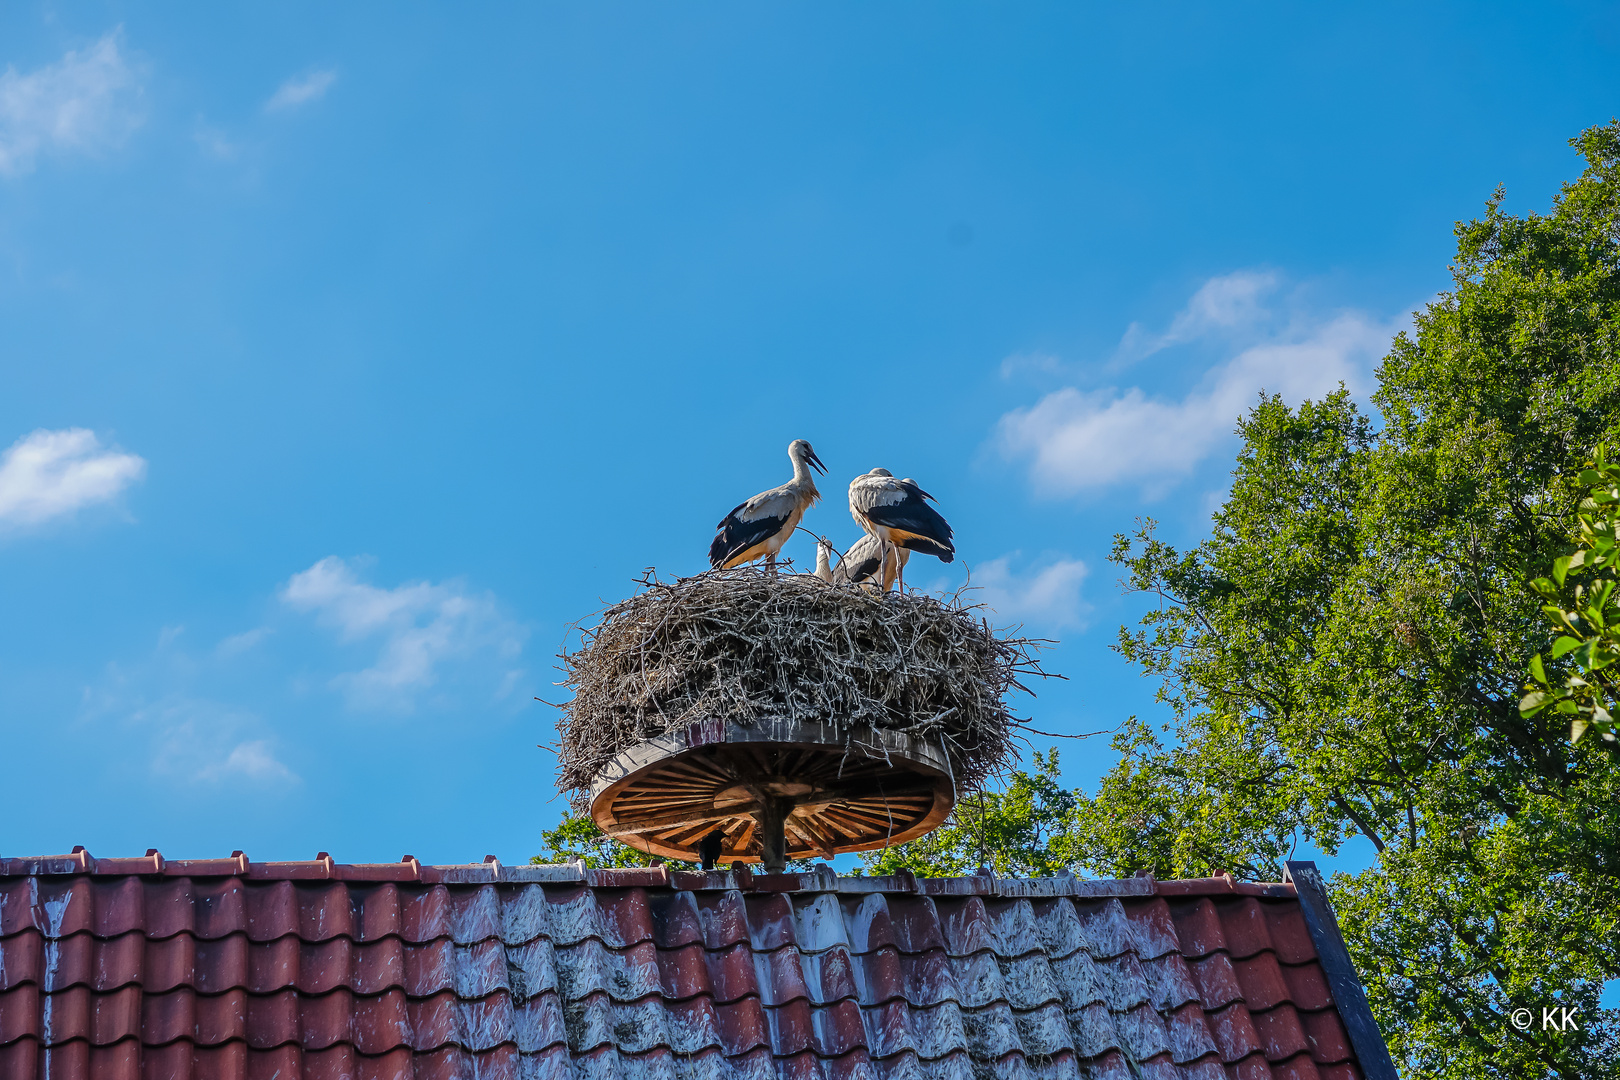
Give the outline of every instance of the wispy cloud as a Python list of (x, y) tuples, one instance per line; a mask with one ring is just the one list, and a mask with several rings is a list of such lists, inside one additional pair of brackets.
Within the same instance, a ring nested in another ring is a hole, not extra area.
[(198, 778), (206, 780), (221, 780), (238, 777), (259, 781), (297, 782), (299, 778), (290, 771), (272, 752), (269, 740), (254, 740), (237, 744), (222, 761), (207, 766), (198, 772)]
[(270, 627), (259, 627), (254, 629), (226, 637), (215, 648), (215, 655), (222, 658), (237, 656), (255, 649), (274, 632)]
[(334, 70), (319, 70), (290, 78), (282, 84), (266, 102), (264, 108), (265, 113), (271, 113), (294, 109), (318, 100), (325, 95), (338, 78)]
[(1206, 282), (1163, 333), (1128, 332), (1121, 348), (1140, 358), (1174, 345), (1218, 337), (1237, 353), (1210, 368), (1191, 391), (1178, 398), (1152, 395), (1137, 386), (1086, 391), (1069, 386), (1045, 395), (1035, 405), (1008, 413), (999, 421), (995, 441), (1005, 458), (1028, 460), (1033, 485), (1045, 496), (1066, 496), (1128, 482), (1140, 483), (1150, 494), (1160, 492), (1187, 474), (1228, 435), (1262, 390), (1280, 394), (1291, 403), (1332, 393), (1342, 382), (1355, 393), (1368, 385), (1372, 366), (1390, 342), (1400, 320), (1380, 321), (1358, 311), (1318, 313), (1297, 310), (1280, 312), (1264, 301), (1278, 286), (1274, 275), (1243, 272)]
[(139, 99), (141, 91), (138, 75), (120, 52), (118, 31), (114, 31), (83, 51), (68, 51), (60, 61), (22, 74), (9, 64), (0, 77), (0, 174), (15, 176), (32, 171), (41, 152), (51, 151), (93, 154), (121, 143), (141, 122)]
[(1248, 330), (1267, 319), (1271, 314), (1264, 301), (1278, 286), (1278, 276), (1272, 271), (1243, 270), (1209, 279), (1193, 295), (1164, 332), (1153, 333), (1136, 321), (1129, 325), (1117, 349), (1116, 360), (1126, 362), (1145, 358), (1166, 348), (1202, 339), (1218, 333), (1238, 333)]
[(104, 447), (90, 430), (77, 428), (52, 431), (41, 429), (21, 438), (0, 456), (0, 527), (37, 524), (70, 513), (82, 507), (110, 500), (145, 474), (146, 462), (136, 455)]
[[(135, 657), (107, 663), (101, 677), (84, 687), (81, 719), (94, 733), (84, 741), (102, 761), (146, 761), (155, 782), (217, 788), (227, 796), (233, 784), (283, 791), (302, 782), (292, 763), (324, 738), (344, 707), (397, 713), (479, 705), (505, 713), (522, 702), (527, 672), (519, 665), (525, 629), (502, 614), (492, 595), (473, 593), (460, 583), (410, 583), (387, 589), (363, 582), (354, 565), (336, 557), (324, 559), (277, 587), (267, 618), (258, 626), (216, 640), (178, 623), (154, 629), (150, 646)], [(306, 695), (311, 686), (327, 686), (340, 693), (327, 701), (311, 702)]]
[(1059, 358), (1052, 354), (1043, 352), (1017, 353), (1004, 358), (1000, 366), (1000, 374), (1003, 379), (1034, 375), (1054, 375), (1061, 372), (1063, 365)]
[(440, 670), (452, 661), (484, 660), (505, 668), (497, 677), (497, 685), (508, 688), (516, 682), (515, 666), (526, 632), (502, 615), (492, 594), (472, 594), (460, 583), (411, 582), (389, 589), (362, 582), (351, 563), (331, 555), (292, 577), (281, 591), (281, 600), (295, 610), (313, 613), (319, 622), (336, 630), (343, 642), (377, 644), (375, 662), (361, 670), (339, 675), (332, 683), (345, 693), (351, 706), (363, 709), (410, 710), (419, 694), (439, 681)]
[(232, 161), (239, 155), (240, 147), (223, 129), (199, 119), (193, 128), (193, 139), (198, 148), (206, 155), (221, 161)]
[[(107, 663), (101, 677), (85, 687), (80, 721), (92, 732), (85, 742), (102, 762), (145, 763), (154, 783), (186, 789), (201, 799), (231, 799), (238, 788), (282, 799), (303, 782), (296, 767), (313, 746), (322, 745), (345, 709), (401, 713), (481, 706), (504, 714), (524, 701), (527, 673), (520, 663), (526, 629), (504, 615), (492, 594), (474, 592), (459, 582), (411, 582), (388, 589), (363, 581), (357, 564), (334, 557), (321, 560), (277, 587), (262, 621), (221, 639), (176, 622), (153, 629), (149, 646), (132, 658)], [(311, 686), (326, 686), (338, 692), (320, 701), (308, 700)]]
[[(114, 670), (111, 686), (102, 692), (102, 700), (95, 712), (122, 715), (123, 722), (150, 740), (152, 771), (156, 776), (206, 784), (247, 781), (267, 786), (285, 787), (302, 781), (276, 754), (274, 739), (249, 737), (264, 726), (257, 714), (175, 690), (131, 709), (128, 696), (138, 693), (138, 687), (129, 685), (129, 675)], [(136, 672), (138, 680), (152, 672)]]
[(1089, 569), (1081, 560), (1052, 556), (1015, 571), (1014, 562), (1020, 559), (1020, 553), (1014, 553), (982, 563), (973, 570), (971, 583), (980, 590), (976, 599), (992, 610), (1003, 620), (1024, 624), (1044, 631), (1083, 627), (1089, 607), (1082, 599), (1081, 589)]

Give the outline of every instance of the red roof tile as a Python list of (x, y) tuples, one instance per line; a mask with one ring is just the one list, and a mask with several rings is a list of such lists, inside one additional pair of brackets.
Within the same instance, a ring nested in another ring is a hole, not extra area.
[(765, 1080), (1003, 1076), (1232, 1080), (1251, 1077), (1362, 1078), (1293, 885), (1245, 885), (1224, 877), (1180, 882), (889, 878), (584, 870), (580, 867), (344, 865), (325, 857), (306, 863), (253, 864), (244, 857), (166, 862), (161, 856), (98, 861), (81, 851), (65, 857), (0, 860), (0, 1077), (313, 1077), (724, 1076)]

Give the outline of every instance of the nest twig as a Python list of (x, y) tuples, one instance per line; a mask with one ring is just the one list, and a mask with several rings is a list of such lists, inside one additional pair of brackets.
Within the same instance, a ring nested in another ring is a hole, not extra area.
[(850, 732), (873, 727), (899, 731), (945, 749), (957, 786), (975, 788), (1014, 760), (1015, 729), (1024, 726), (1004, 700), (1030, 676), (1045, 676), (1035, 657), (1044, 642), (998, 633), (961, 594), (944, 599), (921, 593), (875, 593), (856, 585), (830, 585), (808, 575), (741, 568), (663, 582), (649, 570), (637, 594), (602, 611), (595, 627), (581, 631), (580, 647), (560, 654), (573, 695), (560, 725), (559, 786), (583, 809), (591, 783), (617, 754), (648, 739), (710, 718), (749, 726), (779, 720), (818, 721)]

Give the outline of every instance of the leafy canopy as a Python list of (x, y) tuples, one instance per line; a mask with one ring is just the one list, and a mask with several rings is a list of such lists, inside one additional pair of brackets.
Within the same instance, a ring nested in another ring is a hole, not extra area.
[[(1183, 555), (1143, 530), (1116, 552), (1136, 585), (1163, 603), (1119, 643), (1124, 654), (1158, 677), (1177, 721), (1173, 744), (1146, 753), (1156, 768), (1190, 771), (1148, 786), (1203, 838), (1181, 848), (1124, 836), (1108, 855), (1175, 875), (1206, 870), (1188, 857), (1274, 872), (1284, 838), (1303, 836), (1330, 853), (1357, 836), (1378, 852), (1371, 869), (1334, 880), (1335, 902), (1377, 1014), (1406, 1075), (1417, 1077), (1620, 1076), (1620, 1017), (1597, 1006), (1603, 981), (1620, 976), (1620, 769), (1591, 741), (1569, 744), (1557, 714), (1519, 712), (1520, 673), (1549, 636), (1530, 580), (1568, 548), (1582, 495), (1575, 474), (1594, 448), (1620, 432), (1620, 129), (1613, 123), (1575, 139), (1588, 168), (1561, 192), (1550, 214), (1507, 215), (1498, 191), (1482, 219), (1458, 225), (1453, 289), (1420, 312), (1378, 369), (1379, 429), (1343, 392), (1293, 410), (1268, 397), (1239, 425), (1244, 441), (1228, 503), (1215, 515), (1212, 537)], [(1521, 1031), (1502, 1020), (1520, 1006), (1538, 1010), (1556, 1001), (1579, 1009), (1580, 1031)], [(1143, 793), (1104, 786), (1087, 812), (1120, 814), (1144, 804)]]
[[(651, 866), (655, 859), (644, 852), (630, 847), (604, 834), (588, 816), (565, 812), (557, 828), (542, 831), (544, 850), (530, 859), (531, 864), (557, 864), (580, 861), (592, 869)], [(667, 863), (673, 869), (695, 869), (695, 864), (669, 860), (656, 860)]]
[(1571, 741), (1577, 741), (1591, 729), (1612, 748), (1617, 742), (1616, 702), (1620, 697), (1620, 598), (1616, 573), (1620, 568), (1620, 546), (1616, 543), (1620, 524), (1620, 464), (1610, 463), (1601, 448), (1594, 463), (1580, 473), (1580, 482), (1591, 489), (1578, 517), (1579, 531), (1577, 550), (1554, 561), (1551, 578), (1537, 578), (1531, 586), (1548, 601), (1541, 609), (1560, 633), (1547, 654), (1550, 660), (1566, 657), (1573, 666), (1559, 685), (1552, 684), (1540, 653), (1531, 660), (1529, 670), (1534, 681), (1521, 704), (1521, 711), (1530, 718), (1547, 709), (1571, 717)]
[(1058, 784), (1059, 764), (1057, 750), (1033, 754), (1033, 772), (1017, 771), (1001, 789), (964, 795), (948, 823), (911, 843), (862, 855), (866, 871), (884, 875), (904, 868), (928, 876), (964, 876), (986, 866), (1002, 877), (1044, 877), (1063, 872), (1077, 860), (1072, 850), (1072, 817), (1077, 795)]
[[(1620, 977), (1620, 760), (1591, 739), (1569, 742), (1561, 713), (1519, 709), (1523, 671), (1550, 636), (1532, 580), (1564, 553), (1579, 531), (1580, 463), (1620, 431), (1620, 124), (1609, 123), (1573, 140), (1588, 166), (1544, 214), (1508, 215), (1499, 190), (1480, 219), (1458, 224), (1452, 289), (1420, 311), (1380, 365), (1372, 417), (1342, 391), (1295, 409), (1266, 394), (1237, 428), (1243, 440), (1229, 498), (1213, 518), (1210, 538), (1183, 552), (1163, 541), (1150, 521), (1117, 542), (1114, 558), (1153, 605), (1136, 628), (1122, 630), (1117, 649), (1158, 681), (1170, 721), (1161, 732), (1133, 720), (1114, 739), (1121, 758), (1093, 793), (1047, 794), (1039, 804), (1062, 818), (1033, 827), (1000, 820), (989, 836), (1010, 838), (1009, 865), (1042, 866), (1032, 843), (1093, 873), (1192, 876), (1221, 871), (1276, 881), (1286, 852), (1303, 839), (1332, 854), (1352, 840), (1377, 854), (1369, 870), (1333, 878), (1334, 904), (1378, 1018), (1404, 1077), (1429, 1079), (1620, 1077), (1620, 1011), (1598, 1007), (1603, 982)], [(965, 844), (924, 840), (884, 859), (925, 871), (960, 866)], [(1574, 1008), (1579, 1029), (1521, 1031), (1507, 1020), (1514, 1009)], [(1589, 621), (1594, 576), (1580, 602), (1559, 608)], [(1611, 592), (1604, 593), (1603, 627), (1613, 627)]]

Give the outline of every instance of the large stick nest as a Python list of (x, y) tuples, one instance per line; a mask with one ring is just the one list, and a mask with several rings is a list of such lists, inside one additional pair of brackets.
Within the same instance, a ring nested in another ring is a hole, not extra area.
[(896, 730), (945, 749), (958, 787), (974, 788), (1012, 762), (1018, 720), (1005, 700), (1027, 675), (1043, 676), (1035, 656), (1043, 642), (999, 633), (959, 595), (943, 599), (920, 593), (876, 593), (855, 585), (830, 585), (812, 576), (744, 568), (661, 582), (649, 572), (637, 594), (602, 611), (596, 627), (582, 630), (579, 648), (560, 654), (574, 695), (560, 725), (559, 784), (583, 810), (591, 784), (615, 755), (653, 737), (709, 718), (751, 726), (777, 720), (818, 721), (848, 732), (874, 727)]

